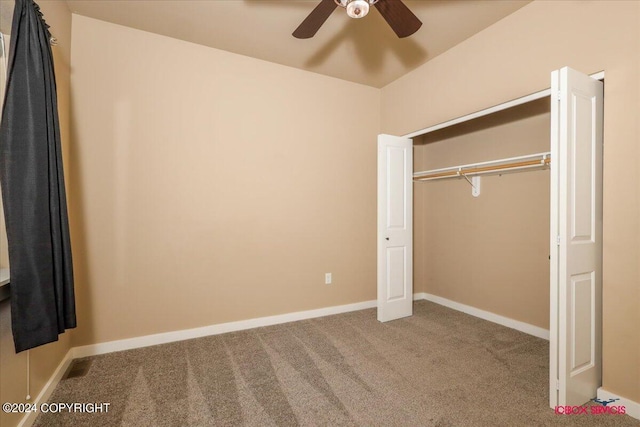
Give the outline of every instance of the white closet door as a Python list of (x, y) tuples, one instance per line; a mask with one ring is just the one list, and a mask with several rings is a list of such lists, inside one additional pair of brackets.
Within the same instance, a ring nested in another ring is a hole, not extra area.
[(383, 322), (412, 315), (413, 288), (412, 284), (413, 274), (413, 187), (412, 183), (413, 171), (413, 144), (411, 139), (379, 134), (378, 141), (378, 284), (378, 320)]
[(601, 385), (602, 299), (602, 219), (603, 83), (569, 68), (564, 68), (552, 74), (552, 109), (551, 153), (552, 158), (551, 199), (551, 309), (550, 352), (551, 405), (582, 405), (596, 396), (597, 388)]

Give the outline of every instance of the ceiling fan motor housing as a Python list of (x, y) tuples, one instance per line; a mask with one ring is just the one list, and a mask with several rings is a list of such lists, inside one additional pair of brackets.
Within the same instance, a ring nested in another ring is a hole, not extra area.
[(346, 9), (349, 17), (357, 19), (365, 17), (368, 14), (370, 6), (376, 3), (379, 0), (333, 0), (337, 5), (342, 7)]
[(293, 33), (293, 36), (300, 39), (305, 39), (313, 37), (324, 23), (334, 11), (339, 6), (346, 9), (348, 16), (352, 18), (362, 18), (368, 14), (371, 5), (375, 5), (375, 7), (400, 39), (414, 34), (421, 27), (422, 23), (407, 7), (402, 0), (321, 0), (313, 10), (298, 27)]

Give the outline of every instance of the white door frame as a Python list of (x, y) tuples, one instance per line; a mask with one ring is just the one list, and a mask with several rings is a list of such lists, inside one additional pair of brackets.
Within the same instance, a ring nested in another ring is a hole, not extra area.
[[(401, 137), (411, 139), (432, 132), (458, 124), (534, 101), (552, 95), (552, 89), (548, 88), (543, 90), (497, 105), (469, 114), (456, 118), (412, 132)], [(550, 376), (549, 387), (550, 398), (549, 402), (551, 407), (563, 403), (558, 401), (558, 395), (557, 391), (558, 385), (557, 377), (558, 369), (558, 360), (551, 357), (558, 350), (552, 347), (551, 341), (556, 334), (550, 331)], [(558, 298), (558, 294), (553, 292), (553, 283), (550, 283), (550, 317), (558, 315), (557, 308), (559, 303)], [(558, 226), (557, 218), (552, 218), (550, 226), (550, 235), (557, 236)], [(588, 76), (596, 80), (604, 80), (605, 76), (605, 72), (601, 71)], [(556, 197), (558, 189), (551, 188), (551, 198)], [(558, 323), (556, 319), (551, 319), (550, 329)], [(558, 266), (551, 265), (551, 274), (558, 270)], [(556, 182), (551, 184), (557, 186), (560, 184)], [(557, 198), (550, 203), (557, 203)], [(602, 341), (599, 350), (601, 352)]]

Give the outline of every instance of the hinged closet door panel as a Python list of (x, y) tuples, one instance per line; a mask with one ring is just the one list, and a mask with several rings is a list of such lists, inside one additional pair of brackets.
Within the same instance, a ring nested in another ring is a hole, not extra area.
[(412, 315), (413, 288), (412, 284), (413, 274), (412, 264), (413, 250), (413, 144), (411, 139), (402, 138), (386, 135), (379, 135), (378, 140), (378, 295), (378, 320), (383, 322)]
[[(552, 359), (557, 356), (557, 405), (582, 405), (596, 396), (597, 389), (601, 384), (602, 308), (602, 159), (603, 83), (569, 68), (564, 68), (553, 74), (552, 101), (552, 114), (557, 128), (552, 130), (552, 156), (554, 179), (558, 186), (555, 213), (552, 205), (552, 216), (557, 214), (557, 269), (552, 269), (556, 275), (557, 308), (552, 310), (552, 316), (557, 316), (556, 334), (557, 343), (552, 343)], [(554, 281), (552, 276), (552, 299), (554, 294)]]

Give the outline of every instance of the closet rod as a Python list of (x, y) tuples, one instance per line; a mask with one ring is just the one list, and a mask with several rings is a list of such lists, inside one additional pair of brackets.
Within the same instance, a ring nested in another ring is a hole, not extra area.
[[(506, 162), (513, 159), (507, 159), (491, 162), (486, 162), (477, 164), (433, 170), (434, 171), (419, 172), (413, 175), (414, 181), (426, 181), (440, 179), (456, 178), (465, 176), (504, 172), (508, 172), (525, 169), (548, 167), (551, 162), (550, 153), (542, 153), (540, 154), (520, 157), (515, 159), (524, 159), (529, 158), (530, 160), (526, 160)], [(535, 159), (531, 159), (533, 157), (540, 157)]]

